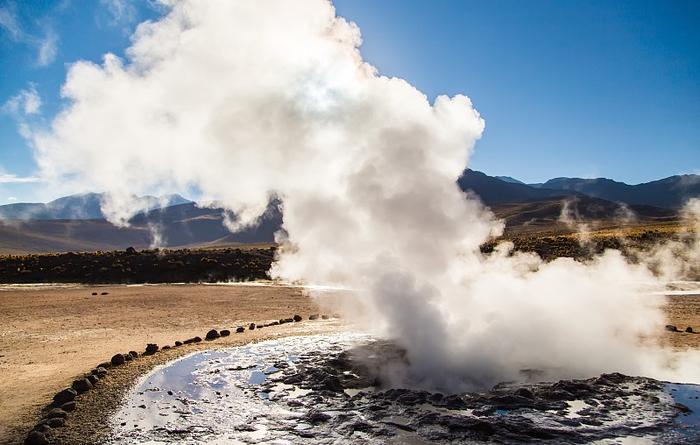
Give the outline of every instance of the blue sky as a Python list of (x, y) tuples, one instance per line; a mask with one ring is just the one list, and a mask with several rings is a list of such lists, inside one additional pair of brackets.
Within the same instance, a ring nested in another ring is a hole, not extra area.
[[(364, 37), (363, 55), (385, 75), (403, 77), (430, 96), (461, 93), (469, 95), (488, 124), (470, 166), (494, 175), (509, 175), (528, 182), (540, 182), (555, 176), (608, 177), (634, 184), (681, 173), (700, 172), (700, 25), (700, 1), (518, 1), (336, 0), (337, 13), (359, 24)], [(21, 124), (46, 125), (61, 107), (60, 90), (68, 64), (80, 59), (99, 61), (105, 52), (122, 54), (137, 23), (157, 17), (163, 12), (150, 0), (0, 0), (0, 203), (49, 199), (52, 193), (33, 178), (36, 169), (30, 149), (21, 135)], [(14, 97), (34, 94), (41, 99), (28, 109), (18, 110)]]

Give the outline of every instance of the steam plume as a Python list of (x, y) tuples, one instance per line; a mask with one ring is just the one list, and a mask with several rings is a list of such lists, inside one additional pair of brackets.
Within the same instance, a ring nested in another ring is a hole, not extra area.
[(254, 223), (273, 195), (282, 199), (287, 240), (272, 271), (274, 277), (352, 288), (354, 305), (363, 308), (369, 326), (394, 338), (407, 349), (413, 377), (426, 386), (484, 385), (517, 376), (521, 368), (547, 369), (551, 377), (588, 375), (609, 370), (660, 375), (667, 369), (668, 352), (639, 341), (653, 336), (663, 323), (660, 300), (647, 297), (648, 290), (662, 285), (643, 264), (631, 265), (615, 250), (585, 264), (562, 258), (546, 264), (532, 254), (513, 253), (503, 245), (491, 257), (480, 254), (479, 244), (502, 231), (502, 226), (478, 200), (461, 192), (456, 183), (485, 124), (466, 96), (437, 97), (433, 103), (405, 80), (381, 76), (360, 55), (361, 35), (356, 25), (336, 16), (332, 4), (325, 0), (178, 1), (167, 1), (170, 9), (163, 19), (139, 25), (125, 61), (108, 53), (100, 66), (82, 61), (71, 66), (62, 92), (69, 104), (47, 131), (33, 133), (36, 156), (45, 177), (78, 187), (109, 190), (111, 198), (105, 209), (113, 223), (124, 224), (132, 214), (132, 193), (184, 191), (194, 186), (203, 192), (203, 201), (218, 201), (237, 215), (236, 228)]

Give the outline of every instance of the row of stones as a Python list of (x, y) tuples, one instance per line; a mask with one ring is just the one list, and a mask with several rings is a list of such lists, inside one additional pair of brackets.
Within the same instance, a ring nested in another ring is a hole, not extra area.
[[(666, 325), (665, 328), (667, 331), (674, 332), (681, 332), (681, 331), (677, 326), (668, 324), (670, 325)], [(694, 329), (692, 327), (688, 326), (685, 330), (686, 333), (695, 333)]]
[[(120, 366), (139, 357), (138, 351), (130, 351), (125, 354), (116, 354), (107, 362), (101, 363), (82, 378), (75, 379), (70, 388), (66, 388), (56, 393), (43, 419), (30, 432), (25, 440), (25, 445), (45, 445), (49, 444), (46, 434), (53, 428), (58, 428), (64, 426), (68, 413), (76, 409), (76, 396), (92, 389), (100, 379), (107, 375), (109, 368)], [(248, 330), (253, 330), (273, 326), (302, 321), (303, 319), (299, 314), (292, 317), (264, 324), (249, 323)], [(205, 340), (211, 341), (231, 334), (231, 330), (225, 329), (219, 331), (212, 329), (205, 334)], [(161, 348), (156, 344), (148, 343), (142, 355), (147, 356), (155, 354), (160, 350), (168, 350), (172, 346), (166, 345)], [(202, 337), (196, 336), (185, 340), (174, 342), (174, 348), (189, 344), (202, 342)], [(311, 314), (308, 320), (329, 319), (328, 315)], [(238, 326), (235, 330), (236, 333), (243, 333), (246, 329), (242, 326)]]

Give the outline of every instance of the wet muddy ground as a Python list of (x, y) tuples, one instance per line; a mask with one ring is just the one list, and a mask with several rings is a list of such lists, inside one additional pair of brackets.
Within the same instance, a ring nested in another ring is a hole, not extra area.
[(127, 397), (121, 410), (113, 417), (110, 444), (161, 444), (172, 443), (243, 444), (262, 443), (301, 444), (360, 443), (431, 444), (496, 442), (505, 443), (528, 443), (545, 441), (555, 443), (692, 443), (700, 441), (700, 385), (666, 383), (647, 378), (608, 374), (588, 379), (538, 383), (504, 383), (483, 391), (452, 394), (393, 387), (381, 371), (387, 364), (400, 365), (404, 358), (402, 352), (390, 343), (357, 334), (342, 334), (286, 338), (222, 350), (198, 352), (159, 368), (143, 377)]

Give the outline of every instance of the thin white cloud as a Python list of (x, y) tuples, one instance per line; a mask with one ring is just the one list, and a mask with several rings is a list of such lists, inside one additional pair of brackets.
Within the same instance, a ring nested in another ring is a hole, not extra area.
[(100, 5), (107, 11), (111, 18), (111, 26), (119, 26), (131, 24), (137, 19), (137, 10), (131, 0), (100, 0)]
[(37, 58), (37, 64), (43, 67), (51, 64), (56, 58), (58, 51), (58, 36), (51, 28), (47, 28), (45, 36), (41, 39), (37, 40), (38, 49)]
[(41, 178), (34, 176), (19, 176), (12, 174), (0, 174), (0, 184), (23, 183), (33, 183), (40, 182)]
[(33, 47), (36, 51), (36, 64), (41, 67), (48, 66), (55, 60), (58, 53), (58, 47), (59, 37), (50, 25), (44, 23), (41, 27), (43, 35), (37, 35), (26, 31), (22, 26), (17, 16), (15, 9), (9, 6), (0, 7), (0, 29), (4, 30), (11, 41), (27, 45)]
[(6, 7), (0, 7), (0, 28), (4, 29), (7, 34), (9, 35), (12, 40), (17, 41), (21, 40), (24, 34), (17, 20), (15, 13)]
[(28, 88), (22, 90), (14, 96), (7, 100), (0, 109), (4, 113), (9, 114), (17, 118), (23, 115), (34, 115), (40, 112), (42, 101), (40, 96), (38, 93), (34, 84), (30, 84)]

